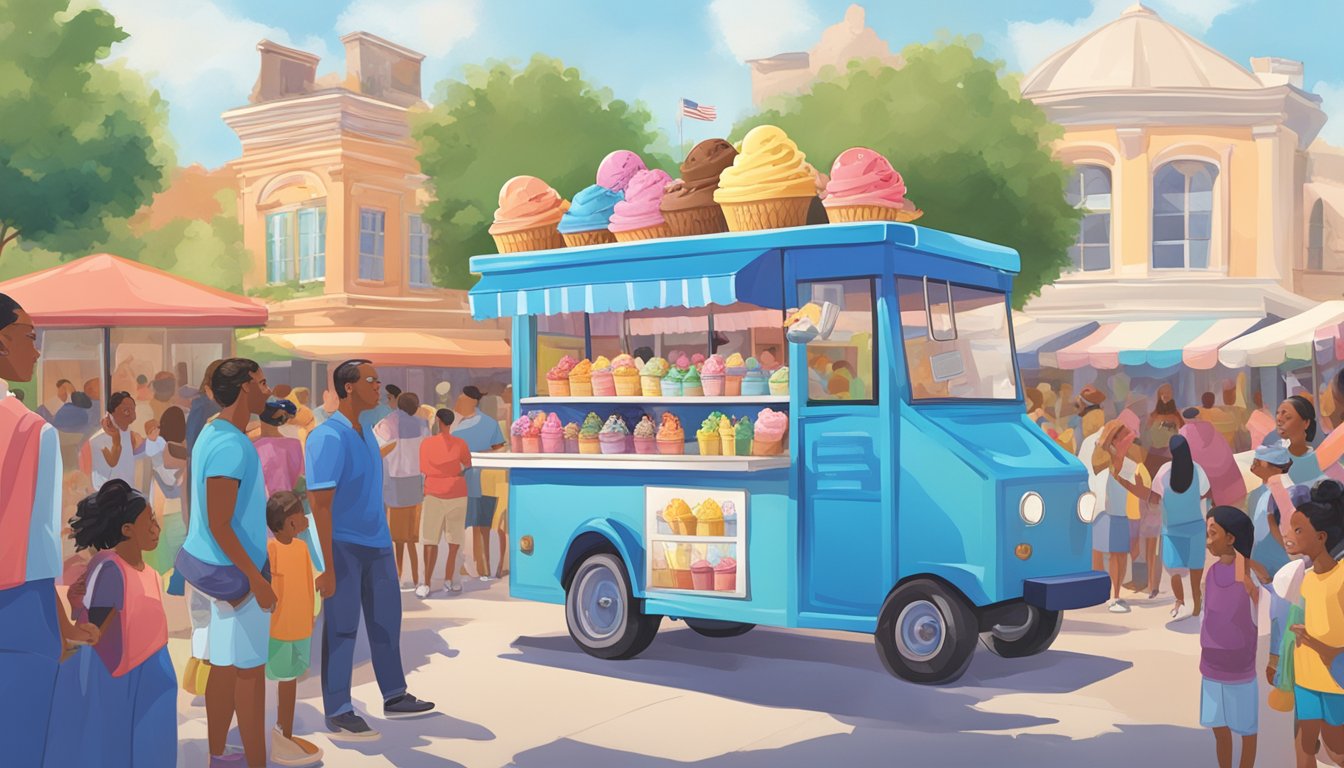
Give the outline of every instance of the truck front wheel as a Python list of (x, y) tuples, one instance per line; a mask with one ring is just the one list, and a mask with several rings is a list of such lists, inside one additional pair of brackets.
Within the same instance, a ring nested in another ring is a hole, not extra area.
[(909, 681), (922, 684), (938, 684), (952, 682), (963, 674), (972, 659), (978, 634), (977, 618), (971, 606), (954, 590), (937, 581), (929, 579), (919, 579), (902, 584), (889, 595), (881, 610), (875, 635), (875, 642), (880, 659), (891, 674)]
[(997, 626), (981, 634), (981, 641), (990, 651), (1003, 658), (1020, 658), (1039, 654), (1048, 649), (1061, 631), (1063, 615), (1061, 611), (1050, 611), (1031, 606), (1025, 606), (1024, 624), (1009, 627)]
[(655, 637), (662, 619), (662, 615), (645, 615), (640, 601), (634, 598), (625, 566), (617, 555), (606, 552), (598, 552), (587, 557), (578, 567), (566, 593), (566, 618), (570, 635), (585, 652), (598, 658), (616, 660), (632, 658), (647, 649)]

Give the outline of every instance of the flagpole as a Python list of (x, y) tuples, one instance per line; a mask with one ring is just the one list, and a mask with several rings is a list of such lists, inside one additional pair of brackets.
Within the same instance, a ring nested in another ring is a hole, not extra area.
[(679, 135), (679, 148), (682, 158), (685, 158), (684, 131), (683, 125), (684, 121), (683, 113), (684, 107), (684, 97), (679, 98), (677, 112), (677, 123)]

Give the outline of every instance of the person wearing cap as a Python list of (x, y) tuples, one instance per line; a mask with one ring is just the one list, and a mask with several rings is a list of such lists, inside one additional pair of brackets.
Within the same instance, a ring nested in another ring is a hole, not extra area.
[[(507, 444), (498, 422), (491, 416), (481, 413), (480, 402), (485, 395), (475, 386), (470, 385), (463, 388), (452, 409), (458, 414), (450, 430), (453, 435), (465, 441), (470, 451), (474, 453), (500, 450)], [(490, 533), (494, 516), (496, 498), (483, 496), (480, 470), (474, 467), (464, 472), (467, 483), (468, 503), (466, 526), (472, 530), (474, 558), (478, 576), (482, 581), (492, 580), (489, 558)]]
[(1292, 457), (1288, 450), (1288, 441), (1281, 440), (1276, 443), (1261, 445), (1256, 448), (1250, 469), (1253, 474), (1262, 481), (1262, 485), (1252, 490), (1247, 499), (1247, 510), (1254, 524), (1255, 534), (1253, 559), (1261, 563), (1272, 573), (1286, 565), (1289, 559), (1282, 542), (1282, 537), (1278, 529), (1270, 520), (1270, 509), (1275, 506), (1268, 488), (1269, 479), (1277, 475), (1287, 474), (1292, 464)]
[(1107, 397), (1096, 386), (1088, 384), (1082, 389), (1074, 402), (1076, 413), (1074, 417), (1069, 420), (1069, 424), (1080, 441), (1078, 455), (1086, 461), (1092, 450), (1084, 447), (1090, 437), (1097, 435), (1105, 424), (1105, 415), (1101, 407)]

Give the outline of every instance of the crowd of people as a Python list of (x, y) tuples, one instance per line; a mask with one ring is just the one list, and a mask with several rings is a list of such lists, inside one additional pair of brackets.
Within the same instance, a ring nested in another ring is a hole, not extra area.
[[(180, 386), (186, 370), (138, 380), (136, 392), (114, 390), (103, 405), (97, 380), (78, 390), (62, 379), (53, 400), (32, 411), (9, 391), (7, 382), (31, 382), (39, 354), (32, 321), (16, 302), (0, 294), (0, 481), (7, 491), (0, 503), (0, 676), (25, 695), (0, 697), (0, 724), (16, 766), (170, 766), (177, 755), (176, 673), (168, 649), (167, 595), (185, 596), (192, 625), (191, 654), (181, 685), (204, 699), (211, 764), (265, 766), (318, 764), (323, 752), (293, 731), (298, 680), (309, 671), (313, 633), (321, 631), (321, 684), (328, 737), (334, 742), (375, 740), (379, 735), (351, 703), (356, 636), (364, 625), (386, 718), (424, 715), (435, 708), (407, 691), (400, 646), (402, 591), (428, 598), (441, 540), (448, 542), (442, 594), (457, 594), (468, 571), (456, 558), (473, 528), (475, 577), (488, 581), (506, 572), (501, 550), (498, 572), (490, 567), (490, 533), (505, 520), (493, 489), (471, 465), (471, 453), (504, 447), (498, 416), (482, 411), (483, 392), (468, 385), (448, 408), (448, 386), (437, 387), (438, 409), (381, 380), (368, 360), (349, 360), (336, 367), (321, 406), (313, 408), (306, 388), (271, 387), (258, 363), (237, 357), (210, 364), (197, 388)], [(277, 720), (268, 742), (265, 716), (267, 680), (277, 684)], [(226, 742), (235, 721), (243, 750), (231, 751)], [(425, 569), (419, 571), (416, 545), (423, 548)]]
[[(1130, 612), (1122, 587), (1153, 600), (1161, 590), (1161, 570), (1170, 574), (1173, 622), (1200, 617), (1200, 722), (1214, 731), (1218, 765), (1233, 766), (1234, 735), (1241, 736), (1241, 767), (1254, 765), (1257, 743), (1260, 675), (1256, 668), (1259, 601), (1269, 600), (1269, 704), (1294, 714), (1296, 765), (1315, 766), (1319, 752), (1338, 765), (1344, 765), (1344, 570), (1337, 563), (1344, 553), (1344, 429), (1331, 429), (1344, 423), (1344, 374), (1342, 370), (1323, 395), (1321, 412), (1305, 392), (1289, 396), (1271, 413), (1256, 394), (1253, 409), (1241, 405), (1244, 395), (1229, 381), (1221, 401), (1205, 392), (1198, 407), (1179, 409), (1169, 385), (1158, 386), (1146, 414), (1143, 397), (1130, 392), (1123, 407), (1107, 412), (1107, 393), (1089, 384), (1073, 400), (1045, 385), (1027, 392), (1029, 417), (1088, 468), (1098, 507), (1091, 536), (1094, 568), (1110, 574), (1112, 613)], [(1235, 454), (1250, 452), (1249, 472), (1259, 483), (1248, 483)], [(1146, 573), (1134, 566), (1142, 556)]]

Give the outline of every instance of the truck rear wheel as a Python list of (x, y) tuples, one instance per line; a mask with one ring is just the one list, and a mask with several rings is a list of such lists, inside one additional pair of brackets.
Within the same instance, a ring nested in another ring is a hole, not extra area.
[(990, 651), (1003, 658), (1020, 658), (1039, 654), (1048, 649), (1057, 637), (1062, 627), (1063, 612), (1059, 611), (1050, 611), (1031, 606), (1024, 606), (1026, 610), (1024, 615), (1025, 623), (1015, 627), (997, 627), (981, 634), (980, 640)]
[(583, 650), (594, 657), (611, 660), (631, 659), (648, 648), (655, 637), (662, 619), (661, 615), (646, 615), (642, 609), (642, 602), (634, 597), (626, 569), (619, 556), (606, 552), (600, 552), (588, 556), (578, 567), (566, 593), (566, 618), (570, 635)]
[(702, 619), (689, 619), (684, 619), (687, 626), (700, 635), (709, 638), (727, 638), (739, 636), (745, 634), (754, 628), (756, 624), (729, 622), (725, 621)]
[(959, 593), (939, 582), (929, 579), (919, 579), (902, 584), (888, 596), (879, 615), (875, 642), (880, 659), (891, 674), (909, 681), (922, 684), (940, 684), (954, 681), (962, 675), (972, 659), (978, 634), (977, 618), (972, 608)]

